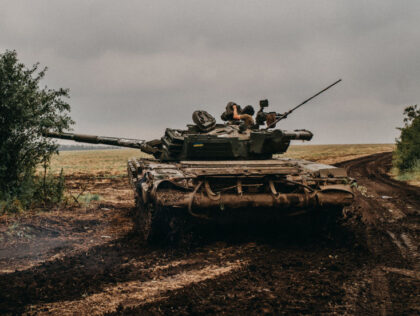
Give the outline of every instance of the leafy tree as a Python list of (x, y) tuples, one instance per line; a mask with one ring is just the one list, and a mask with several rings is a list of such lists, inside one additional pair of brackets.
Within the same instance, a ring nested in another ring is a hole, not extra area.
[(42, 137), (42, 132), (47, 130), (60, 132), (74, 124), (69, 115), (70, 105), (64, 100), (69, 97), (68, 90), (64, 89), (53, 90), (46, 87), (41, 87), (41, 81), (45, 76), (47, 68), (39, 69), (38, 63), (29, 68), (18, 61), (16, 51), (7, 51), (0, 55), (0, 187), (0, 201), (14, 201), (19, 200), (23, 207), (28, 206), (37, 191), (35, 174), (36, 168), (41, 162), (46, 169), (49, 163), (51, 155), (57, 151), (57, 146), (52, 140)]
[(397, 142), (397, 146), (396, 150), (394, 154), (394, 166), (398, 168), (399, 170), (404, 172), (414, 168), (419, 164), (420, 158), (420, 109), (417, 108), (417, 104), (413, 106), (408, 106), (404, 111), (404, 127), (400, 128), (401, 134)]

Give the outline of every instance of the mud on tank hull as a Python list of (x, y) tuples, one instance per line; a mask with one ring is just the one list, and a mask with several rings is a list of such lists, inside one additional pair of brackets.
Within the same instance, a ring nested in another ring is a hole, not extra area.
[[(269, 209), (281, 216), (291, 216), (302, 212), (306, 213), (321, 209), (339, 209), (352, 203), (354, 197), (349, 179), (344, 169), (297, 159), (278, 158), (267, 160), (225, 161), (184, 161), (173, 163), (163, 163), (155, 160), (141, 159), (131, 159), (128, 163), (128, 172), (131, 184), (135, 192), (138, 212), (137, 220), (145, 238), (153, 237), (174, 239), (173, 226), (184, 224), (174, 223), (175, 217), (187, 218), (194, 218), (202, 220), (212, 220), (223, 216), (228, 212), (235, 215), (236, 212)], [(162, 215), (158, 213), (164, 213), (166, 224), (155, 225)]]

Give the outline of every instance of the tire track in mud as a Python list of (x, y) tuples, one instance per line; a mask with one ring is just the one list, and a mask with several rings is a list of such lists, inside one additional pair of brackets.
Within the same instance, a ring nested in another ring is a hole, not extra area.
[[(358, 185), (368, 190), (356, 190), (356, 201), (353, 207), (360, 210), (360, 214), (367, 224), (379, 231), (382, 235), (382, 239), (391, 241), (397, 248), (401, 257), (412, 262), (411, 263), (417, 270), (420, 269), (419, 244), (420, 216), (420, 188), (416, 187), (391, 179), (387, 174), (391, 166), (392, 157), (392, 153), (381, 153), (337, 164), (338, 166), (346, 168), (350, 176), (356, 178)], [(375, 251), (380, 249), (370, 249)]]
[[(367, 247), (375, 257), (376, 265), (356, 276), (352, 284), (348, 284), (347, 292), (351, 293), (348, 297), (348, 301), (352, 301), (353, 306), (359, 305), (352, 310), (356, 313), (365, 312), (374, 312), (381, 315), (408, 313), (420, 313), (420, 301), (419, 297), (420, 285), (419, 281), (420, 269), (419, 243), (420, 221), (420, 188), (397, 181), (389, 177), (388, 173), (391, 167), (392, 159), (392, 153), (381, 153), (337, 164), (337, 166), (346, 168), (349, 175), (357, 180), (358, 184), (355, 202), (353, 206), (353, 214), (357, 214), (363, 223), (362, 234)], [(356, 301), (364, 301), (362, 297), (366, 295), (367, 289), (374, 298), (373, 302), (364, 302), (365, 306), (361, 306)]]
[(399, 206), (404, 209), (406, 214), (420, 214), (420, 188), (393, 179), (388, 175), (392, 162), (392, 152), (376, 154), (336, 164), (337, 166), (346, 168), (350, 176), (356, 178), (358, 182), (363, 183), (379, 196), (388, 196), (385, 194), (392, 194), (391, 199), (395, 199)]

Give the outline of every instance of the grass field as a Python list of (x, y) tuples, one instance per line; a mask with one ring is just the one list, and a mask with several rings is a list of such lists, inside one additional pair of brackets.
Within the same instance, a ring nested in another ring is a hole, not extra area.
[[(63, 168), (64, 175), (81, 174), (86, 174), (111, 177), (112, 176), (118, 177), (126, 174), (126, 163), (128, 158), (135, 157), (151, 157), (134, 149), (117, 149), (113, 150), (66, 151), (62, 152), (58, 155), (54, 156), (52, 160), (51, 168), (54, 173), (58, 173)], [(329, 164), (375, 153), (390, 151), (394, 150), (394, 145), (390, 144), (371, 144), (353, 145), (299, 145), (291, 146), (287, 153), (280, 156), (285, 157), (305, 159)]]
[(59, 155), (55, 155), (52, 159), (51, 168), (54, 173), (59, 173), (62, 167), (64, 175), (79, 174), (102, 174), (118, 176), (126, 174), (127, 160), (132, 157), (151, 157), (135, 149), (110, 149), (108, 150), (94, 150), (72, 151), (64, 151), (59, 153)]
[(298, 145), (290, 146), (289, 150), (282, 156), (309, 160), (323, 163), (330, 164), (352, 159), (362, 156), (374, 154), (376, 153), (393, 151), (395, 149), (395, 145), (391, 144), (346, 144), (342, 145)]
[(406, 172), (401, 172), (396, 169), (397, 168), (392, 168), (391, 173), (394, 178), (400, 181), (403, 181), (408, 183), (412, 185), (419, 186), (420, 188), (420, 160), (417, 160), (417, 164), (410, 170)]

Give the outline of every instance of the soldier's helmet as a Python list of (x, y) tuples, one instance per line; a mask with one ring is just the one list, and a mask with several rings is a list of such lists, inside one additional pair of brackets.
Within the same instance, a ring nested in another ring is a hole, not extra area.
[(246, 106), (245, 106), (243, 110), (242, 109), (241, 114), (247, 114), (251, 116), (253, 116), (255, 113), (255, 111), (252, 105), (248, 105)]
[(231, 101), (227, 103), (225, 112), (222, 113), (221, 118), (222, 120), (227, 121), (233, 120), (233, 106), (236, 106), (237, 108), (238, 113), (241, 113), (241, 107), (235, 102)]

